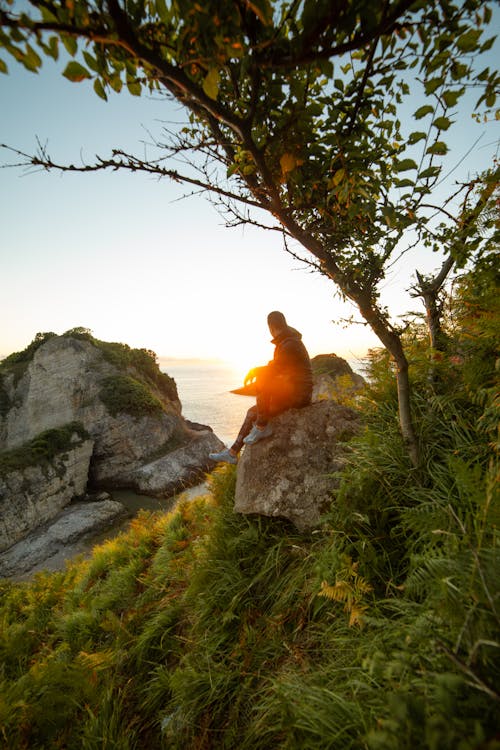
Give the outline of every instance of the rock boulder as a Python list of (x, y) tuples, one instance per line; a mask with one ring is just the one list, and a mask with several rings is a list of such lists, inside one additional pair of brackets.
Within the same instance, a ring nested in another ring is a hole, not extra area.
[(332, 491), (338, 487), (338, 472), (343, 467), (346, 451), (346, 443), (360, 428), (359, 417), (353, 409), (338, 404), (331, 400), (323, 400), (302, 409), (292, 409), (278, 416), (271, 421), (273, 432), (272, 436), (244, 449), (238, 465), (235, 504), (235, 511), (247, 514), (258, 514), (286, 518), (293, 522), (299, 531), (308, 531), (317, 526), (323, 513), (327, 510), (332, 498)]

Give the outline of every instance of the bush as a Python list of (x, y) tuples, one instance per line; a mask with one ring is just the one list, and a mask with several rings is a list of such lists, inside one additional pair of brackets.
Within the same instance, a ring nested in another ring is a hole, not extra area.
[[(42, 465), (53, 462), (56, 456), (69, 450), (90, 437), (80, 422), (72, 422), (62, 427), (48, 430), (41, 433), (28, 443), (16, 448), (0, 453), (0, 475), (4, 475), (12, 471), (22, 470), (30, 466)], [(79, 438), (76, 444), (74, 440), (75, 435)]]
[(129, 376), (121, 375), (116, 375), (103, 379), (100, 397), (102, 401), (111, 415), (115, 416), (120, 413), (126, 413), (138, 417), (148, 415), (158, 415), (162, 413), (163, 409), (161, 402), (155, 397), (151, 393), (147, 387), (139, 381)]

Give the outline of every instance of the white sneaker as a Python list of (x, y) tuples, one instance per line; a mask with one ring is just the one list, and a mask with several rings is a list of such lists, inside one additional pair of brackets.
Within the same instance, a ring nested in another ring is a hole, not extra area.
[(273, 433), (271, 426), (267, 423), (264, 428), (260, 428), (255, 424), (247, 437), (243, 439), (244, 444), (248, 445), (252, 445), (259, 441), (272, 435)]
[(223, 462), (233, 464), (237, 464), (238, 460), (238, 457), (233, 455), (228, 449), (225, 449), (220, 452), (209, 453), (209, 458), (216, 462)]

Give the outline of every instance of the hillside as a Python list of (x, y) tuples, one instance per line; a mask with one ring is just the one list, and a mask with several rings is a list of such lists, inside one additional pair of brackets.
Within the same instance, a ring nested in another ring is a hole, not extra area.
[(372, 352), (368, 376), (370, 384), (356, 402), (367, 428), (349, 442), (349, 457), (320, 529), (302, 534), (284, 519), (241, 515), (233, 511), (237, 467), (219, 468), (210, 476), (208, 495), (182, 504), (171, 515), (141, 515), (124, 535), (95, 549), (92, 560), (73, 562), (64, 573), (37, 576), (29, 585), (0, 584), (2, 684), (0, 706), (0, 736), (8, 748), (218, 749), (389, 750), (432, 748), (443, 750), (498, 750), (500, 743), (499, 579), (498, 426), (498, 339), (494, 317), (499, 305), (490, 276), (476, 277), (473, 284), (465, 281), (447, 328), (447, 351), (430, 355), (422, 329), (410, 330), (407, 344), (412, 360), (413, 405), (424, 460), (418, 469), (413, 469), (399, 437), (393, 365), (383, 352)]

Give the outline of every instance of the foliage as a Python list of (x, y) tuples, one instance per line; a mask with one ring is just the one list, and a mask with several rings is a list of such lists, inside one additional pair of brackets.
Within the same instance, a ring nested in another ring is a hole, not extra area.
[[(450, 132), (466, 116), (493, 116), (500, 74), (481, 63), (495, 40), (485, 36), (493, 13), (482, 0), (460, 3), (353, 0), (338, 4), (314, 1), (229, 3), (161, 0), (131, 3), (46, 0), (43, 4), (32, 2), (33, 15), (0, 8), (0, 47), (29, 70), (37, 72), (43, 63), (39, 53), (57, 60), (62, 45), (72, 58), (62, 74), (73, 82), (91, 81), (97, 95), (106, 100), (109, 91), (159, 91), (177, 99), (188, 110), (188, 122), (173, 133), (168, 131), (157, 141), (158, 155), (148, 161), (115, 149), (109, 158), (99, 157), (94, 165), (59, 165), (42, 147), (37, 155), (20, 154), (25, 163), (73, 171), (122, 169), (168, 177), (212, 195), (230, 224), (250, 223), (282, 231), (287, 249), (297, 256), (289, 241), (305, 250), (304, 260), (334, 282), (339, 293), (355, 303), (361, 315), (395, 359), (401, 430), (414, 464), (418, 464), (417, 444), (409, 402), (408, 367), (399, 329), (380, 301), (380, 287), (388, 269), (407, 251), (409, 229), (416, 233), (416, 241), (445, 253), (445, 277), (456, 263), (462, 267), (483, 243), (478, 227), (499, 175), (494, 167), (485, 178), (466, 179), (457, 191), (436, 205), (431, 193), (442, 182)], [(471, 104), (464, 94), (476, 88), (478, 100)], [(183, 174), (178, 170), (184, 156), (188, 165)]]
[(0, 453), (0, 475), (32, 466), (37, 466), (52, 463), (57, 456), (73, 448), (89, 437), (82, 424), (78, 422), (71, 422), (61, 427), (47, 430), (37, 435), (34, 439), (18, 448), (11, 449)]
[[(455, 346), (438, 364), (450, 387), (445, 394), (428, 375), (434, 365), (420, 332), (409, 332), (407, 346), (413, 365), (416, 422), (424, 460), (418, 469), (411, 467), (396, 426), (397, 403), (391, 363), (384, 352), (372, 352), (369, 364), (369, 385), (361, 405), (367, 426), (363, 434), (353, 440), (340, 488), (321, 527), (311, 534), (300, 534), (285, 520), (233, 513), (236, 466), (219, 467), (210, 477), (208, 494), (191, 502), (181, 501), (171, 514), (140, 514), (126, 532), (94, 549), (91, 559), (71, 562), (63, 573), (37, 575), (30, 583), (0, 582), (0, 735), (8, 748), (44, 747), (89, 748), (93, 747), (254, 750), (266, 747), (341, 750), (424, 748), (472, 750), (497, 748), (499, 731), (500, 642), (498, 448), (491, 431), (494, 413), (498, 425), (498, 404), (492, 394), (495, 353), (479, 336), (468, 336), (471, 325), (486, 332), (492, 304), (490, 272), (479, 283), (465, 276), (447, 324)], [(488, 395), (475, 398), (484, 385)]]
[(150, 390), (141, 382), (127, 375), (117, 375), (107, 377), (102, 381), (100, 395), (102, 401), (111, 415), (115, 416), (120, 413), (125, 413), (137, 416), (161, 414), (163, 410), (161, 402), (151, 394)]

